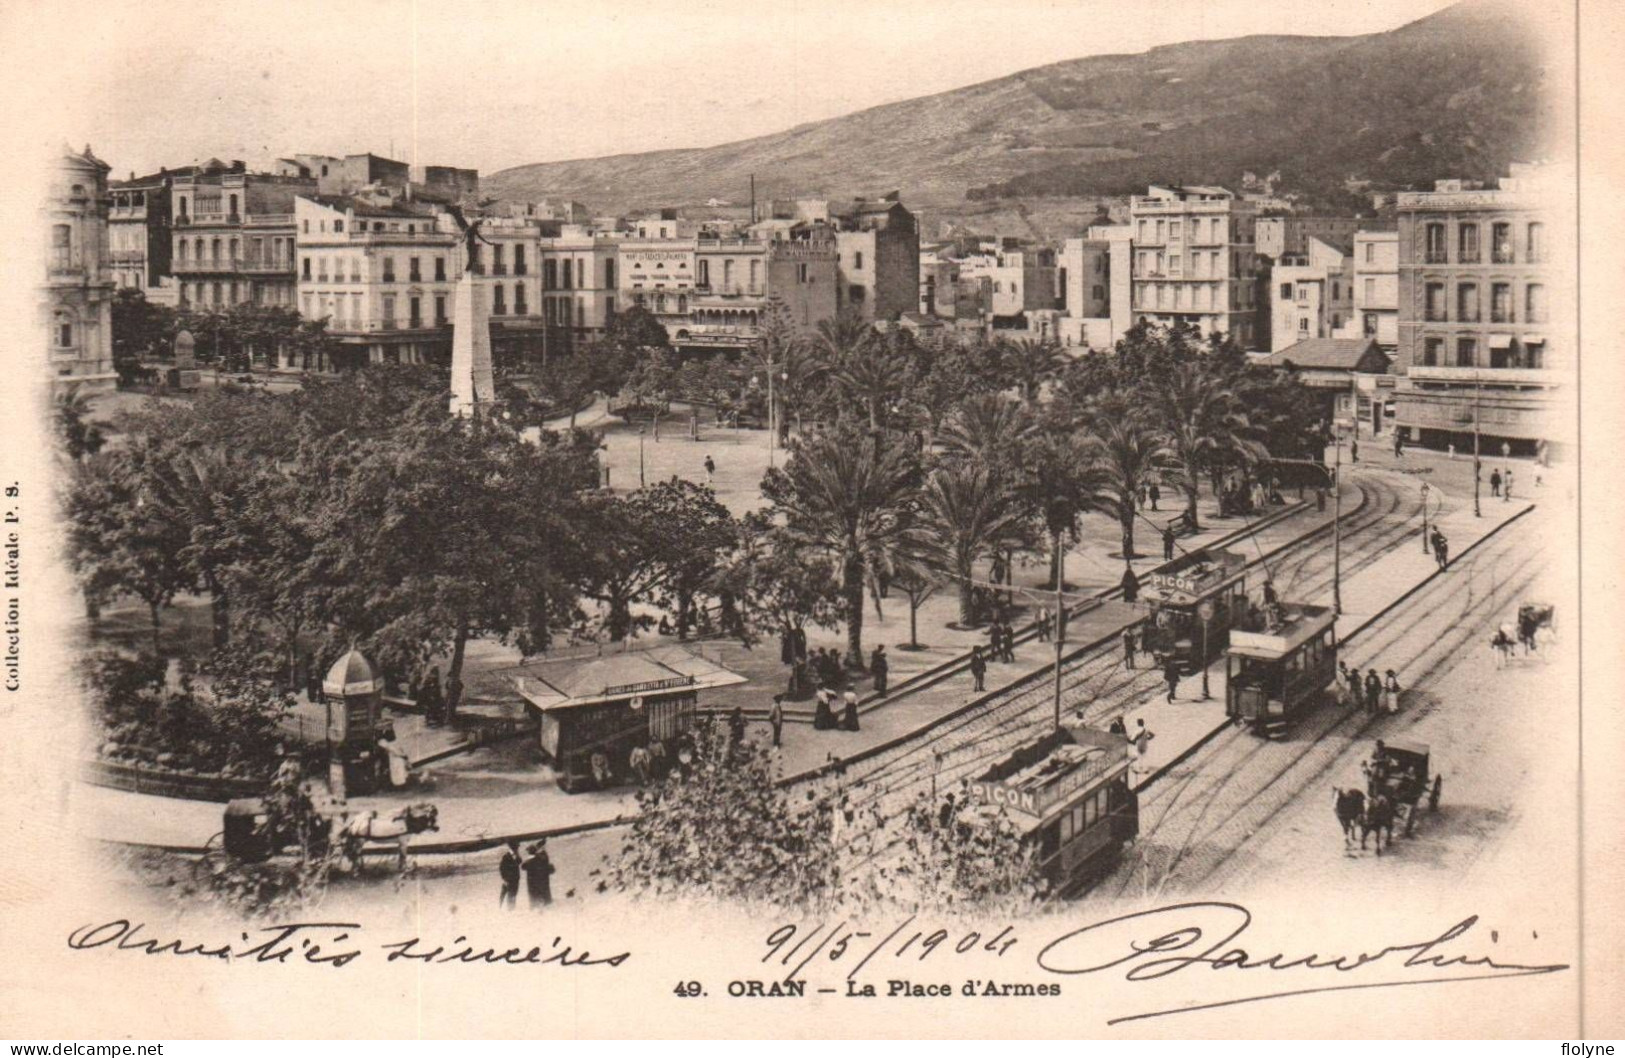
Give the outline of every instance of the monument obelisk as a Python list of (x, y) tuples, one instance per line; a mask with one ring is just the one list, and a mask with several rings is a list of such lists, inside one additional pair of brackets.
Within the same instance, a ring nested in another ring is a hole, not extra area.
[(477, 223), (466, 227), (467, 262), (454, 294), (450, 412), (462, 418), (477, 415), (483, 405), (489, 405), (495, 398), (489, 326), (489, 315), (482, 286), (475, 281), (478, 272)]

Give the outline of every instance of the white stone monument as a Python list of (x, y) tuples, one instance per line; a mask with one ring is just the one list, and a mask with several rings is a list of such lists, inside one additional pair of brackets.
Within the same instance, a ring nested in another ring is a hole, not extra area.
[(460, 279), (455, 292), (452, 347), (450, 412), (464, 418), (476, 414), (482, 405), (489, 405), (495, 398), (488, 312), (482, 287), (476, 283), (474, 271), (467, 268)]

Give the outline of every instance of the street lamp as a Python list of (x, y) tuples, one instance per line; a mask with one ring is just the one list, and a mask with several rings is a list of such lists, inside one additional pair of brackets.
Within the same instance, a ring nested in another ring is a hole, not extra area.
[(1201, 601), (1197, 608), (1197, 613), (1202, 623), (1202, 684), (1201, 688), (1202, 700), (1210, 700), (1209, 685), (1209, 659), (1208, 655), (1209, 645), (1209, 631), (1210, 623), (1214, 615), (1214, 606), (1211, 599)]
[(1481, 474), (1480, 451), (1480, 396), (1481, 392), (1479, 372), (1475, 362), (1474, 369), (1473, 437), (1474, 499), (1474, 517), (1481, 517), (1480, 493), (1481, 487), (1480, 480)]
[(1053, 535), (1053, 543), (1055, 558), (1055, 601), (1054, 630), (1055, 650), (1053, 703), (1055, 727), (1058, 731), (1061, 726), (1062, 688), (1062, 662), (1065, 627), (1065, 607), (1063, 591), (1064, 579), (1064, 555), (1061, 548), (1062, 534), (1056, 531)]
[(774, 453), (777, 437), (777, 422), (774, 389), (775, 374), (774, 365), (770, 358), (767, 367), (768, 393), (768, 461), (770, 470), (774, 465)]
[(639, 448), (639, 459), (640, 487), (646, 486), (645, 473), (644, 438), (646, 431), (646, 426), (640, 425), (638, 430)]
[(1425, 554), (1429, 553), (1428, 526), (1428, 504), (1429, 486), (1426, 481), (1422, 481), (1420, 485), (1422, 517), (1422, 548)]
[(1340, 423), (1335, 418), (1333, 422), (1334, 440), (1334, 468), (1332, 478), (1332, 486), (1334, 498), (1334, 563), (1333, 604), (1334, 614), (1341, 615), (1341, 523), (1340, 515), (1341, 505), (1340, 479), (1341, 431)]

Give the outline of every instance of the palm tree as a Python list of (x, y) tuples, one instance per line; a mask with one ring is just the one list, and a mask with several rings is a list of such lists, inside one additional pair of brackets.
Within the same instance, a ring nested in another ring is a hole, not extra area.
[(1013, 342), (1001, 342), (1001, 361), (1020, 393), (1022, 401), (1030, 406), (1035, 403), (1044, 382), (1060, 375), (1071, 359), (1052, 341), (1024, 338)]
[(969, 626), (976, 620), (973, 578), (976, 564), (1008, 546), (1024, 544), (1025, 515), (1003, 478), (979, 462), (950, 463), (933, 471), (921, 491), (920, 510), (922, 531), (921, 554), (930, 565), (955, 579), (958, 588), (961, 624)]
[(1131, 410), (1119, 395), (1098, 402), (1085, 418), (1086, 446), (1092, 467), (1102, 475), (1103, 491), (1108, 494), (1121, 528), (1122, 556), (1127, 567), (1134, 556), (1134, 522), (1140, 487), (1156, 480), (1167, 480), (1177, 473), (1172, 451), (1155, 428)]
[(1235, 454), (1245, 459), (1267, 457), (1267, 450), (1252, 438), (1249, 420), (1240, 410), (1240, 402), (1235, 390), (1199, 363), (1187, 362), (1160, 377), (1151, 390), (1152, 404), (1161, 435), (1178, 468), (1187, 503), (1186, 513), (1193, 530), (1198, 529), (1197, 502), (1201, 471)]
[(871, 448), (856, 429), (838, 427), (799, 438), (784, 471), (772, 471), (764, 482), (763, 492), (783, 515), (788, 533), (836, 558), (841, 568), (844, 617), (848, 625), (848, 667), (863, 671), (862, 630), (866, 570), (876, 553), (903, 540), (913, 524), (914, 496), (918, 486), (918, 466), (907, 446), (893, 446), (880, 452)]
[(1037, 423), (1026, 406), (998, 392), (973, 396), (959, 403), (943, 425), (940, 439), (950, 459), (979, 462), (993, 470), (1009, 469), (1018, 463), (1022, 447), (1036, 435)]
[(1093, 461), (1094, 454), (1086, 442), (1087, 438), (1066, 430), (1051, 430), (1036, 436), (1026, 445), (1022, 462), (1026, 475), (1017, 492), (1025, 508), (1042, 524), (1045, 536), (1050, 540), (1051, 588), (1060, 586), (1064, 578), (1061, 544), (1062, 537), (1077, 538), (1079, 517), (1086, 512), (1116, 513), (1116, 504), (1107, 473)]

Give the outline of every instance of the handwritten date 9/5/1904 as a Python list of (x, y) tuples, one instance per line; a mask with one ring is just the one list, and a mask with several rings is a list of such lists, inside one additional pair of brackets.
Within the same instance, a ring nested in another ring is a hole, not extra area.
[(1254, 920), (1251, 912), (1241, 905), (1223, 902), (1190, 902), (1124, 915), (1083, 926), (1051, 941), (1036, 955), (1039, 968), (1052, 974), (1079, 975), (1121, 971), (1123, 980), (1135, 983), (1154, 982), (1189, 971), (1271, 971), (1269, 991), (1107, 1019), (1110, 1024), (1322, 992), (1408, 986), (1547, 974), (1568, 969), (1568, 965), (1504, 963), (1466, 950), (1462, 941), (1479, 923), (1476, 915), (1467, 917), (1439, 933), (1414, 942), (1381, 943), (1358, 953), (1259, 954), (1237, 944)]

